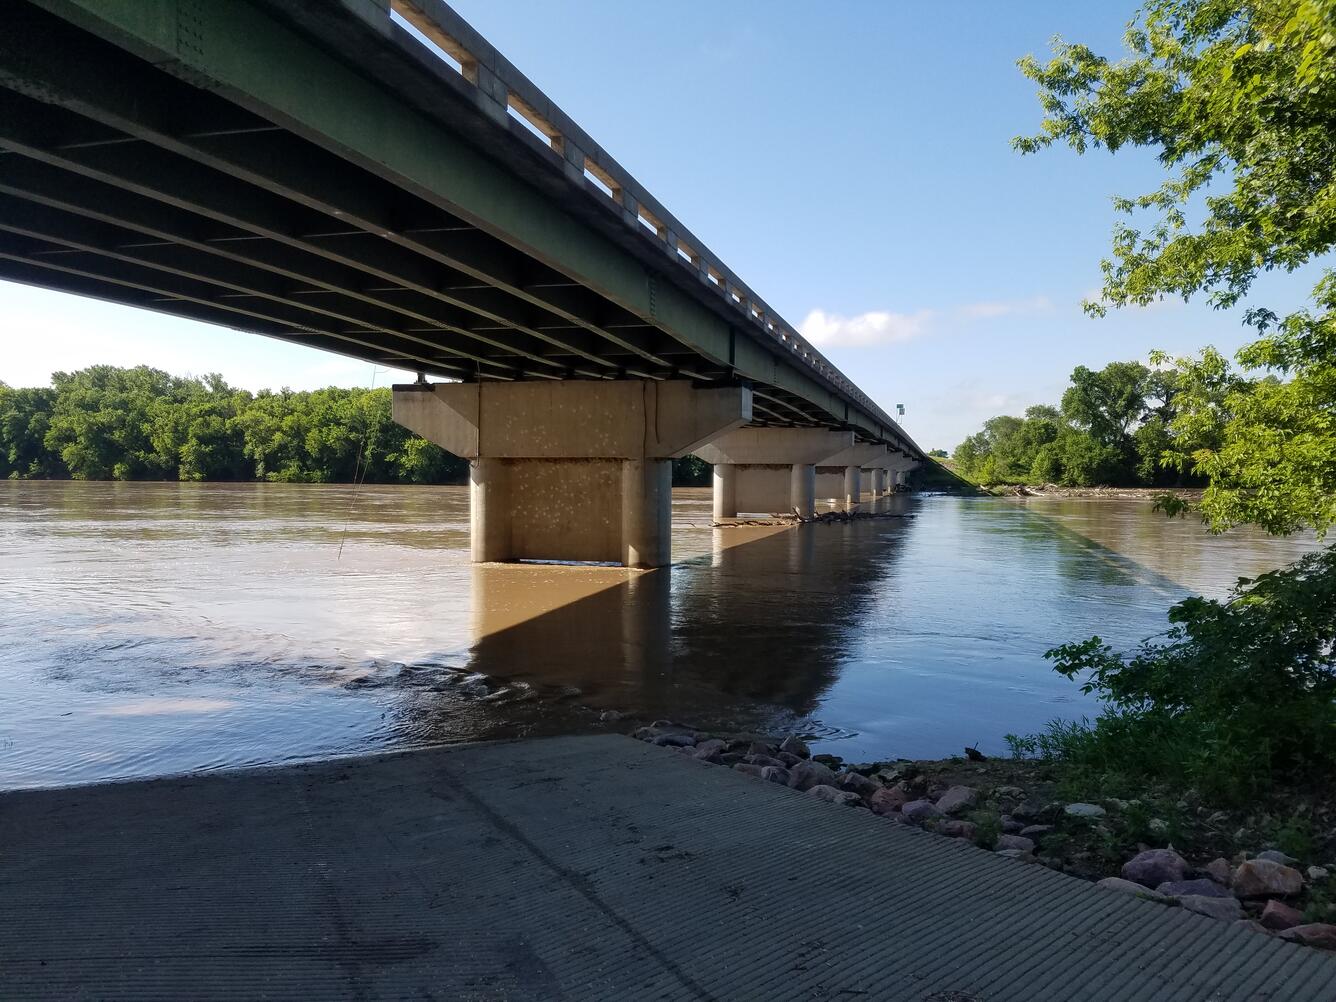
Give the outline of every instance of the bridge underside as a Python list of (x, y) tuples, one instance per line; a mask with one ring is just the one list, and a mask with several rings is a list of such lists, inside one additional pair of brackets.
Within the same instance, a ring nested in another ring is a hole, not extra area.
[[(861, 478), (862, 457), (919, 454), (895, 422), (749, 290), (570, 120), (440, 0), (26, 0), (8, 5), (0, 46), (0, 277), (274, 337), (489, 390), (472, 398), (454, 383), (397, 388), (395, 418), (472, 462), (474, 559), (594, 559), (652, 568), (669, 562), (669, 460), (692, 451), (739, 468), (722, 478), (739, 486), (745, 504), (812, 514), (817, 462), (839, 462), (845, 503), (859, 503)], [(472, 73), (451, 71), (404, 27), (402, 10), (470, 38)], [(536, 105), (565, 131), (535, 142), (507, 113)], [(586, 179), (592, 156), (612, 195), (599, 194)], [(758, 471), (767, 463), (790, 470), (777, 489)], [(764, 438), (722, 438), (743, 428)], [(830, 442), (812, 451), (811, 434)]]
[[(0, 40), (0, 278), (135, 306), (288, 340), (390, 366), (462, 380), (681, 379), (723, 386), (740, 380), (736, 367), (687, 345), (664, 328), (453, 212), (446, 192), (417, 191), (341, 156), (256, 110), (188, 82), (48, 11), (21, 2), (6, 11), (7, 28)], [(833, 414), (788, 388), (753, 382), (756, 424), (835, 426)], [(498, 177), (459, 177), (459, 185), (488, 188)]]

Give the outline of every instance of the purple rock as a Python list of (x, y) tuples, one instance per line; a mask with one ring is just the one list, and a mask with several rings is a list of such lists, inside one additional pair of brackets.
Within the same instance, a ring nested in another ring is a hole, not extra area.
[(900, 810), (902, 817), (906, 820), (920, 823), (926, 820), (942, 817), (942, 813), (930, 800), (922, 799), (905, 803)]
[(1215, 881), (1205, 878), (1167, 881), (1159, 885), (1154, 889), (1159, 893), (1172, 896), (1191, 895), (1209, 897), (1231, 897), (1230, 892)]
[(1179, 881), (1184, 879), (1187, 867), (1186, 861), (1175, 851), (1168, 849), (1151, 849), (1140, 853), (1123, 865), (1120, 875), (1125, 879), (1153, 888), (1168, 881)]

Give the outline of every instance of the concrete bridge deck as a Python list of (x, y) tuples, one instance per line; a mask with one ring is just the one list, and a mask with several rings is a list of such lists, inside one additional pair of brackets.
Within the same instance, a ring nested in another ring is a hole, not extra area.
[(805, 796), (618, 737), (597, 736), (439, 749), (265, 770), (0, 795), (0, 995), (7, 998), (837, 999), (981, 1000), (1330, 1000), (1336, 997), (1336, 958), (1199, 916), (1099, 890), (1083, 882)]

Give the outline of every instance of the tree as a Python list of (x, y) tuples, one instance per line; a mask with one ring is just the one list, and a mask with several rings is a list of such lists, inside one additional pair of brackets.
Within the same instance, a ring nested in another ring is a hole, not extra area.
[(1087, 431), (1100, 446), (1121, 453), (1130, 453), (1132, 429), (1145, 413), (1148, 369), (1137, 362), (1112, 362), (1097, 372), (1080, 365), (1072, 372), (1070, 388), (1063, 393), (1061, 413), (1075, 424)]
[[(1155, 191), (1114, 202), (1128, 220), (1115, 226), (1111, 259), (1105, 260), (1102, 300), (1085, 305), (1096, 316), (1111, 306), (1150, 303), (1163, 296), (1204, 294), (1217, 308), (1239, 304), (1263, 269), (1294, 270), (1330, 251), (1336, 238), (1336, 0), (1151, 0), (1125, 35), (1131, 56), (1115, 63), (1082, 45), (1057, 41), (1051, 62), (1021, 59), (1022, 72), (1039, 84), (1044, 116), (1040, 133), (1013, 141), (1024, 154), (1064, 141), (1073, 149), (1143, 147), (1155, 150), (1168, 176)], [(1285, 382), (1235, 379), (1218, 401), (1195, 396), (1179, 404), (1183, 426), (1214, 429), (1215, 442), (1177, 453), (1177, 462), (1211, 478), (1201, 512), (1216, 531), (1247, 520), (1279, 533), (1309, 526), (1324, 534), (1336, 518), (1336, 278), (1328, 269), (1314, 289), (1314, 308), (1283, 317), (1254, 304), (1245, 315), (1260, 337), (1236, 356), (1246, 371), (1276, 369)], [(1179, 360), (1176, 378), (1188, 384), (1221, 382), (1216, 358)]]
[(48, 388), (11, 388), (0, 382), (0, 478), (53, 477), (63, 475), (65, 469), (59, 459), (46, 449), (45, 442), (56, 392)]
[(101, 479), (176, 478), (176, 458), (160, 450), (153, 440), (154, 415), (160, 399), (179, 400), (182, 383), (165, 372), (145, 366), (128, 369), (99, 365), (72, 373), (56, 372), (52, 377), (56, 394), (45, 442), (46, 448), (58, 454), (74, 479)]

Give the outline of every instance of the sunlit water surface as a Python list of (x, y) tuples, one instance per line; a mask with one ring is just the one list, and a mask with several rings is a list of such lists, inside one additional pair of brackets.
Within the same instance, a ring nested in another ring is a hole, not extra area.
[(1047, 647), (1094, 634), (1124, 646), (1166, 629), (1165, 608), (1186, 593), (1225, 594), (1237, 578), (1285, 564), (1316, 545), (1310, 538), (1270, 539), (1248, 530), (1211, 538), (1193, 521), (1168, 521), (1143, 502), (898, 498), (882, 504), (895, 517), (842, 525), (711, 530), (707, 490), (674, 492), (674, 567), (646, 574), (605, 567), (469, 564), (465, 489), (262, 485), (0, 483), (0, 787), (38, 786), (249, 765), (445, 742), (635, 726), (599, 722), (602, 711), (690, 720), (703, 726), (803, 730), (846, 758), (945, 756), (977, 742), (986, 752), (1003, 751), (1005, 733), (1034, 731), (1054, 717), (1078, 718), (1097, 708), (1042, 660)]

